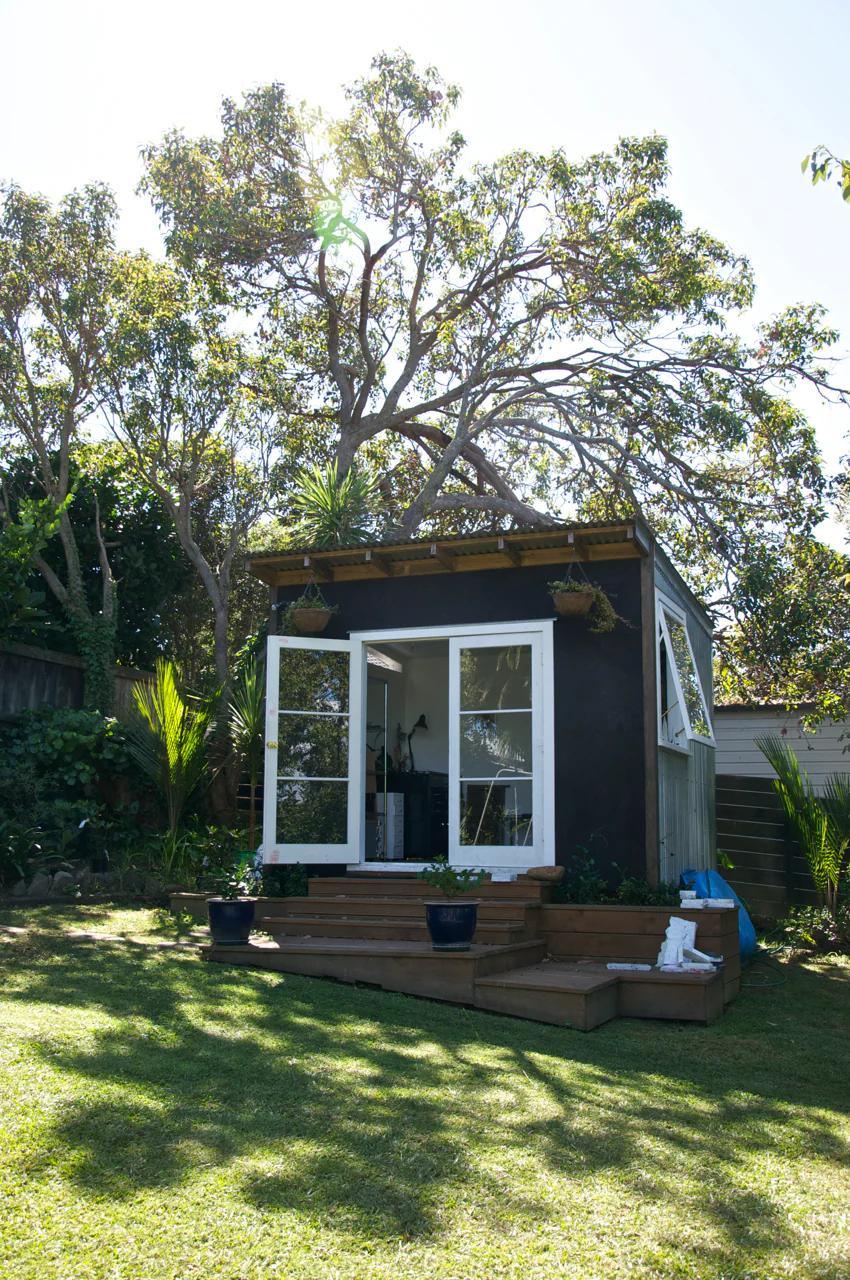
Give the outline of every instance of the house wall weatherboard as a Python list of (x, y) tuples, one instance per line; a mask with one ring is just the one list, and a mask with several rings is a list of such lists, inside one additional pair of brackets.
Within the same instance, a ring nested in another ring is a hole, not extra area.
[(829, 774), (850, 774), (850, 725), (846, 722), (826, 722), (810, 733), (802, 727), (800, 713), (771, 708), (733, 708), (715, 707), (714, 721), (717, 744), (717, 773), (742, 777), (773, 778), (773, 770), (754, 742), (760, 736), (772, 734), (781, 738), (795, 753), (803, 770), (808, 774), (816, 788), (821, 789)]
[[(615, 862), (629, 874), (642, 875), (646, 872), (643, 688), (642, 684), (640, 560), (593, 561), (588, 574), (608, 592), (617, 611), (631, 623), (603, 636), (590, 633), (583, 619), (558, 619), (554, 631), (556, 861), (565, 864), (578, 847), (592, 847), (602, 866)], [(542, 566), (323, 583), (321, 589), (328, 601), (339, 606), (326, 634), (342, 638), (352, 631), (412, 627), (434, 627), (524, 621), (554, 616), (547, 584), (563, 571), (560, 565)], [(301, 593), (302, 587), (278, 588), (277, 602), (282, 608)]]

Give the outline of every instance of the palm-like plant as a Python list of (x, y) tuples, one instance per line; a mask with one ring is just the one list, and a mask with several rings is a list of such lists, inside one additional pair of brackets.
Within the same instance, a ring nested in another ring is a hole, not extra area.
[(181, 694), (176, 668), (172, 662), (161, 658), (156, 664), (154, 681), (136, 684), (133, 691), (138, 715), (128, 726), (128, 747), (135, 761), (160, 790), (166, 804), (170, 841), (175, 842), (187, 803), (201, 781), (206, 765), (205, 742), (214, 714), (214, 703), (190, 700)]
[(265, 714), (263, 682), (257, 657), (253, 656), (243, 666), (235, 681), (228, 706), (230, 735), (234, 751), (249, 779), (249, 807), (248, 840), (250, 848), (255, 848), (256, 824), (256, 799), (258, 782), (264, 759), (264, 722)]
[(336, 461), (324, 469), (315, 465), (299, 474), (292, 504), (300, 518), (299, 537), (305, 544), (318, 548), (342, 547), (364, 542), (374, 536), (371, 512), (371, 506), (376, 490), (376, 482), (354, 465), (343, 476), (339, 475)]
[(767, 735), (756, 739), (755, 743), (777, 775), (772, 782), (809, 866), (814, 884), (833, 916), (837, 913), (841, 883), (850, 846), (850, 779), (843, 775), (832, 775), (827, 779), (822, 797), (816, 793), (808, 776), (802, 772), (796, 756), (788, 745), (775, 736)]

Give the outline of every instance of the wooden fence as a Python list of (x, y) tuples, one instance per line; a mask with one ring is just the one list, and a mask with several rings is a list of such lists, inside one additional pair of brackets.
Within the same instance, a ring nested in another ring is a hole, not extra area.
[(733, 869), (720, 871), (747, 905), (753, 917), (778, 918), (793, 904), (809, 904), (817, 901), (807, 863), (791, 834), (779, 800), (769, 779), (718, 773), (716, 780), (717, 817), (717, 848), (732, 861)]
[[(10, 718), (25, 710), (44, 707), (65, 708), (80, 708), (83, 704), (83, 686), (84, 662), (74, 655), (20, 644), (0, 645), (0, 720)], [(115, 673), (115, 691), (113, 712), (118, 719), (128, 720), (134, 705), (132, 689), (137, 682), (152, 679), (151, 674), (117, 666)]]

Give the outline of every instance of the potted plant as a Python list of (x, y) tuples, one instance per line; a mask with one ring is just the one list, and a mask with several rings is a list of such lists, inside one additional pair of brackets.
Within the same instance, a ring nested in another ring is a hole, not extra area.
[(616, 613), (609, 597), (602, 587), (595, 583), (570, 579), (550, 581), (549, 589), (556, 610), (560, 616), (587, 616), (590, 631), (598, 634), (613, 631), (619, 622), (625, 621)]
[(338, 606), (332, 606), (325, 599), (314, 583), (307, 587), (304, 593), (288, 606), (287, 617), (296, 631), (305, 635), (321, 634), (326, 628), (333, 614), (337, 612)]
[(442, 900), (425, 902), (426, 922), (434, 950), (445, 951), (468, 951), (477, 926), (478, 901), (455, 901), (462, 895), (478, 887), (486, 878), (486, 872), (469, 868), (454, 868), (445, 860), (438, 860), (419, 874), (420, 878), (443, 894)]
[(210, 929), (214, 943), (221, 945), (247, 945), (254, 920), (256, 899), (253, 895), (258, 892), (261, 874), (253, 862), (242, 857), (212, 878), (218, 895), (209, 899), (207, 904)]

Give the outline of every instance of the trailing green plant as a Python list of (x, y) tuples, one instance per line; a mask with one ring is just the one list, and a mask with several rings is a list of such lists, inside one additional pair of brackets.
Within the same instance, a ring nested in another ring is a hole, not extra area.
[(253, 849), (256, 844), (256, 802), (258, 785), (263, 766), (265, 751), (265, 696), (261, 668), (255, 653), (241, 667), (234, 682), (228, 706), (230, 740), (241, 769), (247, 772), (249, 785), (248, 844)]
[(447, 860), (438, 859), (419, 874), (419, 878), (442, 893), (448, 900), (477, 889), (486, 879), (487, 875), (485, 871), (466, 867), (458, 868), (451, 866)]
[(325, 469), (315, 466), (298, 474), (292, 505), (300, 520), (296, 533), (299, 544), (315, 548), (345, 547), (365, 542), (374, 537), (374, 523), (371, 508), (378, 486), (359, 466), (351, 466), (342, 477), (339, 473), (337, 464), (334, 460)]
[(0, 817), (0, 886), (8, 886), (24, 877), (27, 873), (31, 859), (37, 851), (38, 829), (24, 824), (13, 819)]
[(590, 592), (592, 599), (587, 615), (589, 631), (596, 634), (611, 632), (620, 624), (631, 625), (616, 612), (607, 593), (599, 584), (584, 580), (568, 578), (550, 582), (547, 587), (552, 595), (560, 593), (581, 593)]
[(161, 659), (156, 662), (154, 681), (137, 684), (132, 692), (139, 715), (128, 726), (128, 746), (134, 760), (158, 789), (165, 802), (172, 861), (176, 857), (177, 839), (188, 802), (200, 784), (206, 769), (206, 739), (213, 723), (215, 705), (213, 700), (201, 701), (184, 696), (180, 689), (176, 668), (169, 660)]
[(814, 885), (830, 913), (837, 918), (841, 886), (847, 869), (850, 844), (850, 778), (846, 775), (832, 775), (827, 779), (822, 795), (817, 794), (808, 776), (801, 769), (796, 756), (789, 746), (771, 734), (756, 738), (755, 743), (776, 774), (773, 784), (786, 816), (807, 861)]

